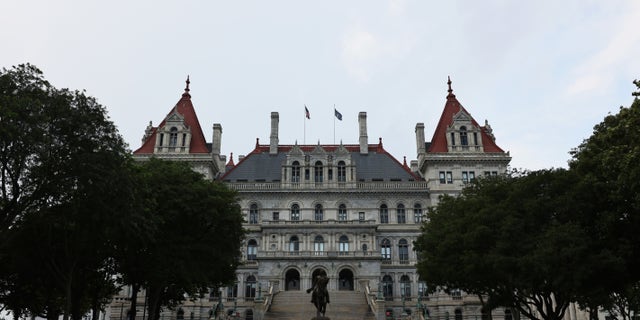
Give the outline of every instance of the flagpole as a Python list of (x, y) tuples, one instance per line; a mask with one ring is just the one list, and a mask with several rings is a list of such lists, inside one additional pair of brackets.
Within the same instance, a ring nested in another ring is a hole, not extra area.
[(335, 116), (336, 109), (335, 108), (335, 103), (334, 106), (334, 114), (333, 121), (334, 119), (333, 124), (333, 143), (335, 146), (335, 130), (336, 124), (335, 126), (336, 120), (335, 122), (336, 117)]
[(303, 139), (303, 145), (307, 144), (306, 143), (306, 117), (307, 119), (306, 112), (307, 109), (305, 104), (305, 113), (303, 115), (304, 119), (303, 120), (304, 124)]

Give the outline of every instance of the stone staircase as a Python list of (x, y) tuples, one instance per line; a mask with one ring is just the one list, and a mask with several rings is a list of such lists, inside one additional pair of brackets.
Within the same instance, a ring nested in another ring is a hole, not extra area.
[[(264, 320), (310, 320), (317, 315), (315, 307), (310, 301), (312, 296), (301, 290), (302, 291), (284, 291), (276, 294), (269, 311), (265, 313)], [(330, 291), (331, 302), (327, 306), (327, 313), (324, 315), (332, 320), (375, 320), (375, 315), (370, 311), (365, 298), (364, 293), (355, 291)]]

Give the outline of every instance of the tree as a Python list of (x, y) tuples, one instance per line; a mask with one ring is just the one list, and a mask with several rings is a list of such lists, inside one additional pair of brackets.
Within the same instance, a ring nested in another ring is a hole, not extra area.
[[(80, 319), (90, 308), (92, 303), (109, 296), (113, 291), (113, 269), (111, 255), (114, 235), (126, 228), (135, 228), (135, 196), (131, 160), (126, 146), (113, 123), (107, 117), (105, 108), (83, 92), (55, 88), (44, 79), (41, 71), (34, 66), (28, 64), (2, 70), (0, 74), (0, 115), (3, 124), (0, 128), (0, 174), (2, 178), (0, 201), (0, 230), (1, 302), (18, 314), (26, 313), (52, 318), (62, 313), (65, 318)], [(100, 291), (103, 297), (95, 296)]]
[[(233, 283), (241, 254), (240, 249), (244, 234), (240, 209), (236, 192), (229, 189), (220, 182), (207, 181), (201, 174), (194, 172), (188, 164), (180, 162), (165, 161), (153, 158), (141, 164), (145, 210), (150, 214), (154, 232), (149, 234), (144, 242), (128, 242), (121, 248), (118, 262), (124, 283), (136, 288), (145, 288), (146, 292), (149, 319), (158, 320), (162, 306), (172, 307), (183, 301), (185, 297), (203, 294), (210, 288)], [(131, 301), (135, 304), (137, 293), (135, 289)]]
[(577, 219), (584, 211), (572, 187), (578, 179), (573, 173), (562, 169), (536, 171), (510, 176), (480, 179), (470, 186), (464, 189), (459, 197), (444, 197), (431, 213), (430, 220), (423, 227), (422, 234), (415, 244), (422, 257), (418, 264), (418, 273), (432, 288), (461, 289), (469, 293), (488, 297), (487, 307), (503, 306), (514, 308), (530, 318), (553, 320), (562, 318), (568, 306), (588, 286), (583, 283), (595, 278), (603, 268), (611, 270), (617, 266), (615, 258), (605, 251), (597, 251), (586, 229)]
[(571, 170), (575, 171), (581, 178), (585, 194), (589, 197), (590, 213), (584, 216), (591, 218), (592, 234), (602, 245), (607, 247), (624, 260), (624, 267), (616, 273), (608, 275), (607, 282), (614, 288), (608, 292), (610, 298), (608, 302), (599, 299), (595, 302), (585, 298), (583, 303), (595, 308), (599, 305), (611, 310), (616, 309), (621, 310), (626, 307), (621, 306), (614, 308), (611, 304), (627, 305), (631, 310), (616, 312), (621, 316), (640, 312), (637, 298), (640, 294), (640, 231), (640, 150), (640, 142), (637, 138), (640, 126), (640, 81), (634, 80), (638, 91), (633, 93), (634, 99), (630, 107), (620, 107), (619, 113), (606, 116), (603, 121), (594, 127), (593, 134), (572, 152), (572, 158), (569, 164)]

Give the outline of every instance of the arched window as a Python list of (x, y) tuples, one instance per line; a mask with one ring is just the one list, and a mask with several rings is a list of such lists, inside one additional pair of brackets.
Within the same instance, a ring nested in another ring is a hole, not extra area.
[(366, 243), (362, 244), (362, 250), (364, 255), (368, 255), (367, 254), (368, 247)]
[(405, 224), (406, 222), (406, 215), (405, 206), (402, 204), (398, 204), (396, 211), (397, 211), (397, 223), (400, 224)]
[(348, 254), (349, 248), (349, 240), (347, 236), (346, 235), (342, 235), (339, 239), (339, 249), (340, 255), (344, 255)]
[(314, 214), (314, 219), (317, 221), (322, 221), (323, 219), (323, 209), (322, 205), (318, 204), (316, 204)]
[(418, 294), (419, 298), (426, 297), (427, 295), (427, 286), (426, 282), (420, 281), (422, 282), (418, 282)]
[(245, 300), (247, 300), (252, 301), (256, 294), (256, 278), (252, 275), (248, 277), (247, 278), (245, 282)]
[(382, 287), (384, 299), (388, 301), (392, 301), (393, 299), (393, 280), (391, 276), (387, 275), (385, 275), (382, 279)]
[(459, 309), (455, 309), (454, 315), (454, 320), (462, 320), (463, 318), (462, 310), (458, 308)]
[(177, 138), (178, 134), (177, 133), (178, 129), (176, 127), (172, 127), (170, 130), (169, 146), (172, 147), (178, 146), (177, 145)]
[(291, 213), (290, 220), (293, 221), (299, 221), (300, 219), (300, 208), (298, 204), (293, 204), (291, 207)]
[(299, 251), (299, 238), (296, 236), (291, 236), (289, 240), (289, 248), (290, 254), (297, 255)]
[(344, 161), (339, 161), (338, 164), (338, 182), (345, 182), (346, 180), (346, 165)]
[(408, 264), (409, 260), (409, 258), (408, 243), (406, 239), (400, 239), (398, 243), (399, 255), (399, 259), (401, 264)]
[(297, 183), (300, 182), (300, 164), (298, 161), (294, 161), (292, 164), (291, 182)]
[(381, 248), (381, 255), (383, 260), (391, 261), (391, 247), (390, 240), (385, 238), (386, 239), (383, 239), (380, 246)]
[(256, 240), (252, 239), (248, 241), (247, 250), (247, 260), (256, 260), (257, 252), (257, 245), (258, 247)]
[(387, 224), (385, 223), (389, 223), (388, 208), (386, 204), (382, 204), (379, 209), (380, 223)]
[(422, 223), (423, 215), (421, 204), (417, 203), (415, 204), (414, 205), (413, 211), (414, 215), (414, 219), (415, 223)]
[(322, 253), (324, 250), (324, 240), (322, 236), (318, 235), (317, 235), (314, 240), (314, 251), (315, 255), (322, 255)]
[(338, 214), (338, 220), (341, 221), (346, 221), (347, 219), (347, 211), (346, 206), (345, 204), (341, 204), (339, 205)]
[(467, 128), (465, 126), (461, 126), (460, 129), (460, 142), (462, 146), (468, 146)]
[(249, 218), (249, 223), (252, 224), (257, 224), (258, 222), (258, 207), (256, 204), (252, 204), (250, 207)]
[(411, 294), (411, 282), (409, 276), (405, 275), (402, 275), (400, 279), (400, 292), (401, 296), (405, 298), (405, 300), (410, 300)]
[(322, 162), (318, 161), (315, 163), (314, 172), (314, 180), (317, 184), (318, 183), (323, 181), (323, 167)]

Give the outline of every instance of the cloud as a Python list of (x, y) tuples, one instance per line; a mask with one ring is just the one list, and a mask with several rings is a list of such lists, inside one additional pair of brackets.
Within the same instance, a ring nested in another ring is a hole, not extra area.
[(349, 74), (362, 82), (367, 82), (370, 78), (373, 71), (372, 68), (375, 63), (380, 57), (380, 45), (379, 41), (373, 34), (358, 27), (355, 27), (348, 31), (343, 38), (342, 43), (342, 59)]
[(574, 73), (578, 75), (576, 80), (568, 86), (567, 91), (568, 95), (575, 95), (594, 90), (606, 90), (614, 84), (615, 79), (612, 74), (620, 74), (616, 71), (627, 70), (637, 70), (638, 63), (637, 58), (640, 53), (640, 35), (637, 31), (637, 21), (640, 21), (640, 4), (636, 2), (628, 9), (626, 14), (620, 19), (617, 17), (612, 18), (619, 23), (612, 23), (608, 31), (612, 34), (604, 44), (603, 48), (592, 55), (574, 69)]

